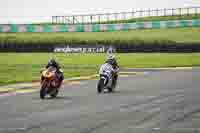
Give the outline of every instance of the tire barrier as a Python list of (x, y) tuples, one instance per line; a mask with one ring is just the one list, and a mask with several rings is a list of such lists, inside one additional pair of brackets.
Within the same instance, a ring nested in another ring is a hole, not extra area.
[(110, 24), (86, 24), (84, 25), (80, 24), (74, 25), (70, 25), (64, 24), (66, 25), (53, 24), (55, 25), (49, 24), (43, 24), (39, 25), (33, 24), (1, 24), (0, 27), (0, 32), (5, 32), (5, 33), (9, 32), (13, 33), (20, 32), (95, 32), (110, 31), (114, 31), (125, 30), (123, 31), (130, 30), (139, 29), (166, 28), (185, 27), (200, 27), (200, 19), (195, 19), (193, 20), (180, 20), (166, 21), (162, 21), (142, 22), (130, 23)]

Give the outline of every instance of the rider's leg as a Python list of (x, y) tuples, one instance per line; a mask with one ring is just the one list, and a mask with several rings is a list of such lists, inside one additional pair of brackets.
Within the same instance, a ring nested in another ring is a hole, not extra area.
[(112, 86), (115, 87), (116, 87), (118, 76), (116, 73), (113, 77), (113, 79)]
[(57, 76), (58, 74), (59, 81), (63, 81), (64, 80), (64, 76), (63, 73), (58, 70), (57, 71)]
[(64, 79), (64, 74), (62, 73), (60, 73), (60, 81), (63, 81)]
[(43, 82), (44, 78), (45, 77), (41, 76), (41, 84)]

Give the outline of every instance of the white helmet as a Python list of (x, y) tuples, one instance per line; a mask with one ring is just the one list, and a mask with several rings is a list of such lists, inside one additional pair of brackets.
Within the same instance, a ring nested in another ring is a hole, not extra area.
[(111, 54), (107, 56), (109, 57), (106, 59), (115, 59), (115, 56)]
[(113, 55), (109, 55), (107, 59), (106, 63), (108, 63), (112, 65), (113, 65), (115, 58), (115, 56)]

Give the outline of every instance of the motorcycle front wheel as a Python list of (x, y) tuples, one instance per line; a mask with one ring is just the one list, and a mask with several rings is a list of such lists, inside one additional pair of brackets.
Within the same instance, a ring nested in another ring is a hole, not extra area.
[(50, 95), (52, 98), (56, 98), (58, 94), (58, 89), (56, 89), (54, 93), (50, 94)]
[(111, 87), (109, 88), (108, 89), (109, 94), (110, 93), (113, 92), (113, 88)]
[(40, 98), (43, 99), (45, 98), (47, 91), (46, 93), (47, 82), (45, 81), (43, 81), (41, 86), (40, 93)]
[(97, 92), (100, 93), (103, 91), (104, 87), (104, 79), (100, 79), (97, 86)]

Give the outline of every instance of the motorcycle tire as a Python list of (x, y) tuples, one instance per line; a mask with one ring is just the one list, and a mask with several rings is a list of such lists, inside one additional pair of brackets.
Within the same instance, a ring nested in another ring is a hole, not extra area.
[(46, 91), (47, 84), (44, 80), (43, 82), (40, 90), (40, 98), (43, 99), (45, 98), (47, 92)]
[(109, 87), (111, 88), (108, 88), (108, 92), (110, 93), (113, 92), (113, 88)]
[(103, 91), (104, 87), (104, 80), (102, 79), (100, 79), (97, 86), (97, 92), (100, 93)]
[(57, 88), (56, 91), (52, 94), (50, 94), (51, 98), (56, 98), (58, 94), (58, 93), (59, 92)]

